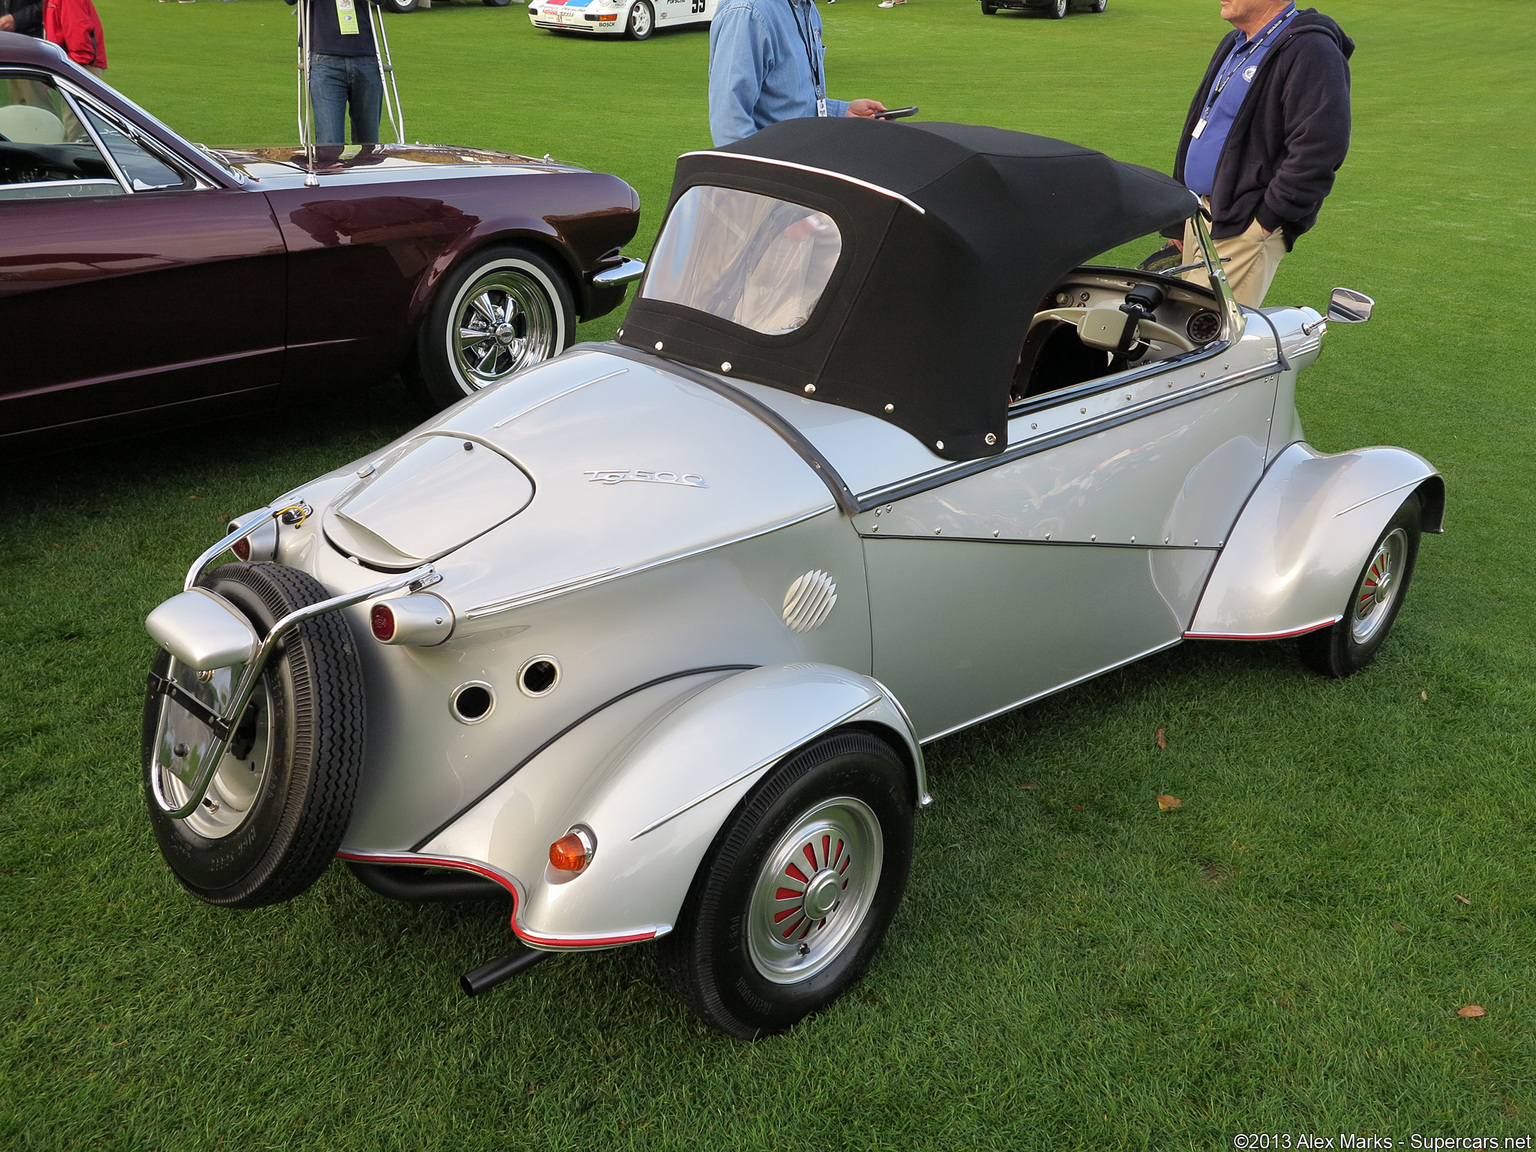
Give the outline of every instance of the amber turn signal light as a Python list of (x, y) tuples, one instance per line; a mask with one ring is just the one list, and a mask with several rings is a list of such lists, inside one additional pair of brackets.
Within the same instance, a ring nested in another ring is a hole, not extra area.
[(557, 870), (578, 873), (588, 867), (595, 853), (595, 838), (589, 829), (578, 825), (570, 830), (565, 836), (550, 845), (549, 858), (551, 866)]

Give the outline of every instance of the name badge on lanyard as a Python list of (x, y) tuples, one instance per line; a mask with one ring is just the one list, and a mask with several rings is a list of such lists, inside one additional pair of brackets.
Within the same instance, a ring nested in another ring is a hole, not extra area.
[(356, 35), (361, 34), (354, 0), (335, 0), (340, 33), (344, 35)]
[(810, 0), (806, 0), (806, 6), (811, 9), (803, 25), (801, 21), (799, 0), (791, 0), (792, 17), (805, 50), (815, 96), (817, 117), (824, 118), (828, 116), (827, 101), (824, 94), (823, 73), (821, 66), (823, 48), (819, 31), (811, 21), (814, 10)]

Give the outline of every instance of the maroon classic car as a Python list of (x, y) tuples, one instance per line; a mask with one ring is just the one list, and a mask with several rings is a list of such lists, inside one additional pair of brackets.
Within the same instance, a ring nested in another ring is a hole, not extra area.
[(306, 154), (294, 147), (222, 152), (193, 145), (42, 41), (0, 32), (0, 451), (50, 449), (176, 422), (240, 413), (345, 384), (381, 379), (398, 370), (426, 402), (438, 408), (561, 350), (572, 341), (575, 323), (614, 310), (643, 267), (619, 251), (637, 230), (638, 196), (623, 180), (551, 160), (431, 145), (317, 148), (317, 180), (306, 186)]

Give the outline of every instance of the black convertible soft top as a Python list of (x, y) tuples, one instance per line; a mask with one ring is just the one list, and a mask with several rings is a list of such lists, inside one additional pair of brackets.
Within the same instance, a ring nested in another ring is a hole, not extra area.
[(668, 211), (694, 186), (717, 186), (769, 196), (830, 214), (842, 235), (842, 252), (818, 303), (801, 328), (779, 335), (764, 334), (689, 307), (636, 294), (619, 342), (688, 364), (800, 393), (813, 385), (816, 398), (879, 416), (911, 432), (943, 458), (972, 460), (1005, 447), (1008, 396), (1021, 345), (1037, 305), (1058, 280), (1088, 258), (1143, 235), (1176, 225), (1197, 210), (1195, 196), (1168, 176), (1059, 140), (989, 127), (944, 123), (890, 123), (858, 118), (806, 118), (783, 122), (722, 150), (689, 153), (679, 158)]

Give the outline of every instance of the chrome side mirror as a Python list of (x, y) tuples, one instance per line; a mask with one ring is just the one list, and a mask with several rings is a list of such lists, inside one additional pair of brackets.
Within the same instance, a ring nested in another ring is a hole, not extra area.
[(1375, 302), (1371, 297), (1357, 291), (1342, 287), (1336, 287), (1331, 293), (1326, 316), (1328, 321), (1342, 323), (1364, 323), (1371, 317)]

